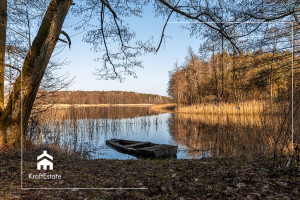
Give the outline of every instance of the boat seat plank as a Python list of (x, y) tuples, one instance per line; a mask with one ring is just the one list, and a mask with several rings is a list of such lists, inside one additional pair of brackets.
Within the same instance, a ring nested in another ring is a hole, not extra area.
[(161, 144), (156, 144), (158, 145), (149, 146), (151, 147), (147, 147), (141, 148), (144, 150), (153, 151), (162, 149), (177, 148), (176, 146), (167, 145)]
[(142, 142), (140, 143), (132, 144), (124, 146), (127, 148), (137, 147), (147, 145), (152, 143), (150, 142)]

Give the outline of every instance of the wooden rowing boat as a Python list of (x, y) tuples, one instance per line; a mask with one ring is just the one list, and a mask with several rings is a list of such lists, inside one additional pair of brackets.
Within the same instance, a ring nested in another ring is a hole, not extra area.
[(138, 157), (151, 158), (161, 158), (176, 157), (177, 151), (177, 146), (164, 144), (157, 144), (149, 142), (133, 141), (129, 140), (117, 139), (113, 139), (109, 140), (106, 140), (106, 144), (119, 151), (120, 152), (133, 155)]

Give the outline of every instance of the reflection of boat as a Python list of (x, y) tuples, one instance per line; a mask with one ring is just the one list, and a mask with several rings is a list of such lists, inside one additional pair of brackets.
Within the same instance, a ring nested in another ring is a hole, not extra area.
[(106, 140), (106, 144), (110, 146), (123, 153), (125, 153), (140, 157), (157, 158), (159, 158), (176, 157), (177, 151), (177, 146), (164, 144), (157, 144), (149, 142), (133, 141), (129, 140), (117, 139), (112, 139), (110, 140)]

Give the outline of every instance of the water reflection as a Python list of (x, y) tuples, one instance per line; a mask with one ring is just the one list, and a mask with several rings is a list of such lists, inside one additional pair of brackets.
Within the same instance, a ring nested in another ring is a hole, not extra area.
[(54, 146), (60, 149), (66, 149), (87, 152), (89, 156), (93, 159), (103, 158), (108, 159), (136, 159), (135, 157), (117, 152), (106, 145), (105, 140), (113, 138), (117, 138), (142, 141), (149, 141), (154, 143), (178, 145), (179, 152), (177, 156), (179, 159), (200, 158), (204, 156), (212, 156), (246, 154), (252, 153), (256, 154), (261, 153), (265, 153), (271, 150), (274, 139), (274, 134), (283, 118), (279, 116), (225, 116), (203, 115), (160, 113), (151, 111), (149, 107), (87, 107), (83, 108), (79, 107), (70, 107), (72, 108), (54, 109), (49, 111), (43, 118), (43, 125), (39, 134), (34, 134), (34, 141), (38, 144), (42, 143)]
[(170, 120), (170, 131), (176, 143), (186, 146), (186, 148), (190, 150), (189, 155), (195, 155), (199, 151), (204, 151), (208, 152), (210, 156), (221, 156), (244, 155), (252, 154), (253, 155), (267, 153), (271, 151), (277, 130), (277, 126), (281, 124), (282, 120), (282, 116), (275, 116), (267, 115), (269, 116), (245, 115), (230, 115), (226, 116), (214, 115), (179, 114), (175, 114)]
[(146, 116), (157, 115), (159, 112), (151, 110), (149, 106), (132, 107), (118, 106), (105, 106), (101, 107), (99, 106), (83, 107), (77, 106), (73, 106), (71, 107), (55, 107), (49, 110), (46, 114), (49, 119), (81, 119), (86, 118), (91, 119), (89, 118), (96, 119), (102, 118), (107, 119), (112, 119), (133, 118), (142, 116)]

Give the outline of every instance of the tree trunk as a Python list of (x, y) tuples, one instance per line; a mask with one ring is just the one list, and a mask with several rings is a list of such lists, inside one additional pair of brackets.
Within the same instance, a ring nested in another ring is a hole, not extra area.
[(222, 51), (221, 56), (221, 63), (222, 61), (221, 66), (221, 86), (222, 84), (221, 89), (221, 98), (223, 98), (224, 88), (224, 39), (222, 34), (221, 39), (221, 47)]
[(4, 67), (5, 60), (5, 55), (6, 39), (7, 21), (7, 0), (0, 0), (0, 112), (3, 112), (4, 108), (4, 84), (5, 66)]
[(72, 3), (72, 0), (51, 0), (37, 35), (33, 42), (29, 52), (26, 57), (23, 66), (22, 71), (14, 83), (12, 95), (10, 95), (7, 106), (1, 116), (0, 125), (0, 145), (19, 146), (21, 137), (20, 138), (21, 130), (24, 141), (25, 141), (27, 129), (27, 125), (29, 120), (33, 104), (45, 71), (60, 34), (63, 23)]

